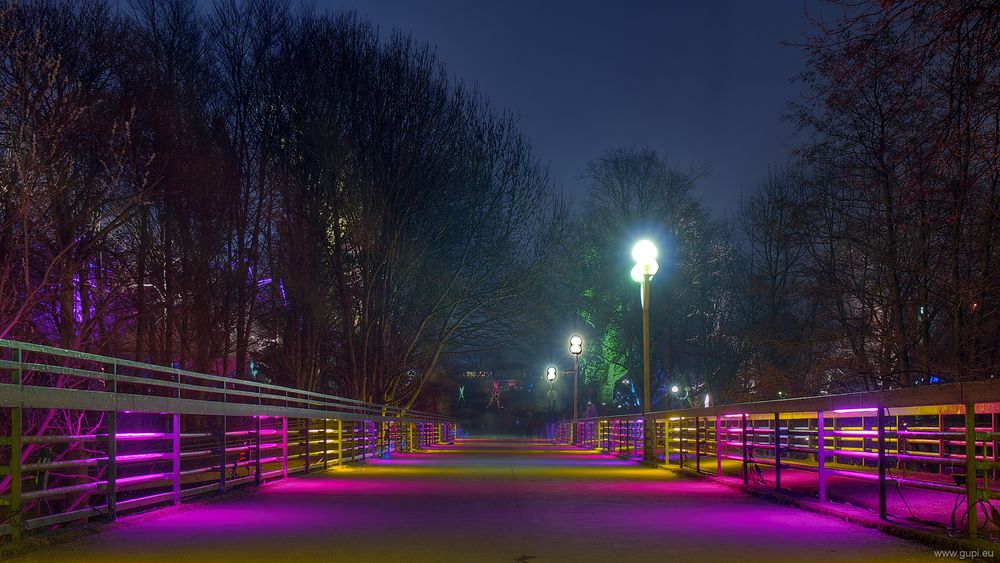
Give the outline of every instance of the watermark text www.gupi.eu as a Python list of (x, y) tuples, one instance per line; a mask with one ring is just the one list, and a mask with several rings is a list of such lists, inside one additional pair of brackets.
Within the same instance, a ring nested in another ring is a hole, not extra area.
[(964, 560), (989, 559), (996, 557), (996, 552), (993, 550), (935, 550), (934, 553), (935, 557)]

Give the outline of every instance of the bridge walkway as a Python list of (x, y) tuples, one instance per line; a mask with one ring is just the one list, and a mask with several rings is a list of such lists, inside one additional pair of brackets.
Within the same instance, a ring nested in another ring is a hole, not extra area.
[(835, 519), (743, 495), (711, 482), (689, 479), (598, 453), (526, 439), (474, 438), (416, 453), (400, 454), (386, 460), (270, 483), (253, 492), (130, 516), (100, 532), (28, 553), (19, 561), (265, 561), (490, 562), (741, 561), (766, 562), (938, 561), (933, 550)]

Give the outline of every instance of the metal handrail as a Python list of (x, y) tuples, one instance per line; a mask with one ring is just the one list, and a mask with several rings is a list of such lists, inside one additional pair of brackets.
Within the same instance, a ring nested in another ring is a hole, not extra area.
[[(10, 360), (0, 360), (0, 369), (21, 370), (64, 375), (108, 382), (138, 384), (176, 391), (179, 399), (182, 391), (199, 392), (214, 395), (221, 395), (224, 402), (230, 397), (252, 398), (261, 401), (275, 401), (354, 414), (369, 414), (384, 417), (398, 418), (404, 415), (403, 409), (393, 406), (265, 383), (209, 374), (112, 357), (17, 341), (0, 339), (0, 350), (6, 349), (43, 354), (50, 356), (98, 363), (116, 367), (111, 373), (85, 369), (41, 363)], [(405, 411), (405, 419), (455, 422), (454, 418), (417, 411)], [(174, 376), (171, 380), (131, 376), (118, 373), (117, 367), (126, 367), (149, 373)], [(180, 377), (184, 377), (223, 384), (220, 386), (213, 386), (181, 382)], [(114, 389), (97, 392), (117, 393)], [(262, 393), (263, 388), (277, 393)], [(235, 387), (253, 388), (257, 391)]]
[[(9, 487), (0, 497), (0, 504), (8, 507), (7, 524), (0, 523), (0, 536), (8, 534), (17, 542), (23, 530), (67, 522), (89, 516), (108, 515), (113, 519), (118, 511), (169, 502), (233, 486), (306, 471), (320, 462), (323, 468), (394, 451), (401, 426), (423, 446), (452, 440), (457, 427), (455, 418), (315, 392), (11, 340), (0, 340), (0, 351), (11, 350), (11, 359), (0, 359), (0, 369), (10, 371), (10, 383), (0, 383), (0, 407), (10, 409), (10, 436), (0, 436), (0, 445), (8, 446), (6, 463), (0, 462), (0, 475), (10, 475)], [(24, 436), (23, 410), (34, 408), (103, 412), (102, 428), (87, 434)], [(103, 504), (25, 519), (21, 503), (60, 495), (103, 493)], [(66, 468), (95, 469), (90, 481), (26, 491), (22, 489), (24, 472), (45, 473)], [(26, 444), (60, 444), (68, 442), (90, 443), (89, 455), (83, 458), (31, 460), (21, 458)], [(165, 415), (171, 431), (118, 432), (117, 416), (137, 412)], [(181, 432), (181, 420), (184, 415), (218, 415), (218, 425), (212, 432)], [(49, 385), (30, 374), (59, 375), (103, 384)], [(119, 442), (164, 443), (150, 450), (119, 451)], [(229, 468), (252, 468), (254, 475), (225, 477)], [(153, 494), (118, 501), (116, 492), (148, 492)], [(235, 417), (238, 423), (251, 425), (227, 430), (228, 417)], [(262, 428), (262, 419), (281, 420), (277, 427)], [(131, 470), (143, 472), (119, 478), (118, 470)], [(150, 378), (125, 374), (136, 369)], [(96, 365), (73, 365), (72, 360)], [(156, 492), (169, 486), (170, 492)]]
[[(653, 424), (661, 452), (642, 452), (642, 457), (651, 459), (653, 453), (666, 463), (683, 467), (686, 460), (698, 472), (706, 459), (716, 458), (713, 473), (723, 477), (723, 460), (742, 462), (744, 485), (748, 485), (748, 466), (757, 464), (774, 468), (774, 488), (781, 489), (781, 469), (817, 472), (819, 501), (826, 502), (826, 476), (832, 475), (879, 482), (879, 516), (886, 518), (886, 490), (889, 485), (956, 493), (966, 497), (966, 516), (969, 536), (976, 537), (977, 503), (1000, 499), (996, 484), (1000, 461), (1000, 385), (990, 380), (856, 393), (757, 402), (583, 418), (571, 432), (570, 421), (562, 421), (550, 432), (559, 440), (574, 435), (576, 444), (620, 454), (643, 433), (634, 427)], [(964, 469), (962, 480), (947, 478), (946, 467)], [(930, 415), (939, 417), (936, 427), (917, 420)], [(964, 425), (946, 424), (946, 416), (963, 417)], [(989, 425), (977, 424), (977, 416), (992, 415)], [(897, 468), (906, 470), (903, 475), (889, 473)]]
[(768, 416), (777, 411), (784, 414), (801, 413), (829, 412), (841, 409), (874, 408), (880, 405), (886, 409), (903, 408), (936, 407), (946, 405), (955, 405), (955, 414), (962, 414), (960, 405), (1000, 402), (1000, 381), (976, 381), (875, 391), (825, 395), (764, 401), (737, 403), (707, 407), (698, 407), (616, 415), (605, 415), (578, 419), (578, 421), (597, 420), (612, 418), (658, 418), (675, 416), (682, 417), (709, 417), (746, 414)]

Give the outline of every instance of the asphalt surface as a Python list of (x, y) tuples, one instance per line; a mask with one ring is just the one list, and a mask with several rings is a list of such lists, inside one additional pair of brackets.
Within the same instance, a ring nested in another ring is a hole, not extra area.
[(536, 562), (727, 561), (780, 562), (944, 561), (933, 550), (835, 519), (745, 496), (712, 482), (688, 479), (596, 453), (555, 446), (538, 440), (468, 439), (421, 453), (397, 455), (391, 460), (280, 481), (261, 487), (257, 492), (215, 502), (201, 502), (130, 517), (104, 531), (27, 554), (18, 561), (211, 561), (478, 562)]

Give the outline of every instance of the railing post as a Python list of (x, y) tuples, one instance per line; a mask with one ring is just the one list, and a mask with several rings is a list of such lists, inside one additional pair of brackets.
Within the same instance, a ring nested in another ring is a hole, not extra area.
[[(718, 477), (723, 477), (723, 451), (726, 446), (724, 443), (722, 436), (722, 417), (717, 414), (715, 419), (716, 459), (716, 473)], [(727, 441), (728, 439), (728, 433), (727, 435)]]
[(613, 453), (613, 424), (611, 420), (605, 420), (605, 441), (606, 445), (605, 450), (609, 455)]
[(618, 427), (619, 423), (616, 421), (609, 421), (609, 453), (613, 455), (617, 455), (618, 441)]
[(344, 432), (343, 431), (343, 421), (340, 419), (336, 419), (337, 435), (337, 465), (339, 466), (343, 465)]
[[(254, 417), (255, 423), (255, 441), (254, 448), (255, 484), (259, 486), (262, 481), (261, 452), (262, 428), (261, 417), (259, 415)], [(260, 399), (258, 395), (258, 401)]]
[[(652, 421), (652, 418), (648, 418), (644, 417), (638, 421), (642, 424), (642, 428), (641, 433), (634, 423), (633, 427), (635, 430), (634, 443), (635, 447), (632, 455), (637, 457), (639, 444), (641, 443), (643, 448), (643, 459), (651, 459), (654, 463), (656, 458), (647, 458), (645, 450), (646, 444), (641, 439), (645, 434), (647, 420)], [(652, 425), (650, 446), (655, 453), (655, 437), (651, 437), (655, 435), (655, 421)]]
[[(881, 405), (881, 396), (880, 394), (876, 418), (877, 428), (877, 448), (878, 472), (879, 494), (879, 517), (884, 520), (887, 516), (886, 479), (885, 431), (885, 410)], [(898, 433), (897, 435), (897, 444), (898, 442)], [(864, 443), (863, 437), (861, 442)]]
[(181, 502), (180, 461), (180, 439), (180, 413), (172, 414), (172, 481), (173, 503), (178, 506)]
[(749, 481), (748, 454), (747, 443), (747, 415), (743, 413), (741, 417), (742, 423), (742, 473), (744, 485), (747, 485)]
[(670, 444), (671, 446), (670, 428), (671, 422), (670, 417), (666, 417), (664, 424), (664, 436), (665, 458), (665, 465), (669, 465), (670, 461)]
[(775, 412), (774, 415), (773, 442), (774, 449), (775, 471), (775, 490), (780, 492), (781, 486), (781, 447), (780, 440), (781, 436), (780, 413)]
[(322, 435), (322, 441), (323, 453), (322, 457), (323, 461), (323, 469), (327, 470), (329, 466), (328, 462), (329, 452), (329, 441), (328, 437), (329, 433), (328, 426), (328, 419), (323, 418)]
[[(992, 448), (994, 465), (993, 477), (995, 480), (1000, 472), (998, 469), (1000, 469), (1000, 415), (997, 413), (993, 413), (991, 417), (992, 423), (991, 425), (993, 434)], [(985, 456), (985, 442), (984, 444), (984, 458)]]
[(823, 411), (817, 411), (817, 454), (819, 499), (821, 503), (825, 503), (827, 499), (826, 496), (826, 478), (825, 463), (826, 459), (825, 444), (825, 423)]
[(695, 420), (695, 468), (697, 472), (700, 472), (701, 442), (701, 433), (700, 431), (701, 417), (697, 416), (696, 415)]
[(287, 417), (281, 417), (282, 424), (281, 428), (282, 438), (281, 450), (282, 460), (282, 478), (288, 478), (288, 422)]
[[(23, 522), (21, 512), (22, 468), (21, 458), (22, 454), (22, 424), (23, 420), (21, 407), (16, 406), (11, 408), (11, 426), (10, 435), (11, 443), (9, 471), (11, 476), (10, 497), (10, 514), (9, 519), (12, 541), (20, 542)], [(23, 373), (22, 362), (22, 351), (17, 347), (14, 351), (14, 361), (18, 364), (13, 373), (13, 384), (21, 386)]]
[(107, 443), (106, 490), (106, 516), (109, 521), (113, 522), (117, 519), (116, 504), (117, 460), (117, 419), (115, 409), (106, 413)]
[(965, 439), (966, 459), (966, 481), (968, 533), (971, 539), (976, 539), (978, 535), (977, 524), (978, 486), (977, 477), (975, 405), (969, 402), (965, 407), (965, 423), (966, 435)]
[(938, 441), (938, 450), (939, 456), (943, 458), (951, 456), (947, 445), (947, 441), (945, 437), (946, 428), (943, 414), (938, 414), (938, 430), (940, 433), (940, 438)]
[[(368, 453), (368, 420), (361, 420), (361, 461), (363, 464), (365, 460)], [(357, 438), (355, 438), (354, 443), (357, 444)], [(357, 423), (353, 426), (357, 429)]]
[(685, 438), (686, 422), (684, 417), (679, 417), (678, 424), (678, 430), (679, 446), (678, 450), (679, 460), (679, 467), (684, 468), (685, 456)]
[(222, 414), (219, 418), (219, 436), (218, 440), (219, 448), (219, 455), (218, 459), (219, 467), (219, 483), (218, 492), (223, 494), (226, 490), (227, 452), (227, 439), (226, 416)]
[(310, 418), (305, 418), (304, 421), (305, 447), (305, 454), (304, 473), (310, 473), (311, 450), (310, 447), (311, 443), (310, 422)]
[(611, 430), (610, 434), (611, 438), (611, 449), (610, 453), (613, 455), (618, 455), (620, 447), (619, 445), (620, 429), (620, 420), (615, 420), (611, 425)]
[(10, 472), (11, 476), (10, 497), (10, 515), (9, 519), (12, 541), (20, 542), (23, 523), (21, 511), (22, 473), (22, 465), (21, 461), (22, 451), (22, 407), (11, 407), (11, 435)]

